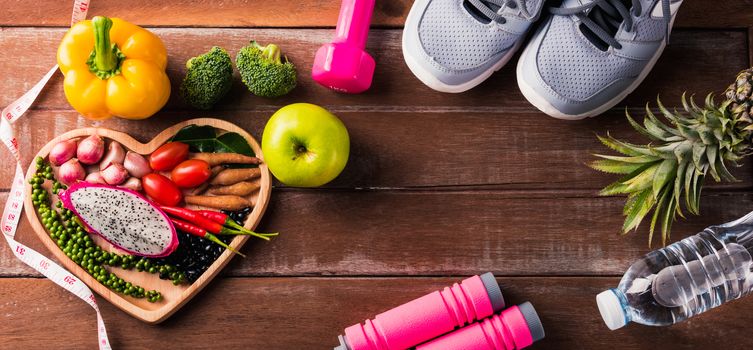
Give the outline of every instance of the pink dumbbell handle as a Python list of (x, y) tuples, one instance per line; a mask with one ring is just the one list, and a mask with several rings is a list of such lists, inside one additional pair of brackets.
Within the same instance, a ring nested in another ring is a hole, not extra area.
[(359, 48), (364, 49), (366, 45), (372, 12), (375, 4), (375, 0), (343, 0), (341, 6), (335, 35), (333, 43), (342, 43), (346, 42)]
[(528, 301), (518, 306), (513, 306), (503, 311), (499, 315), (495, 315), (457, 330), (416, 347), (416, 350), (521, 350), (544, 338), (544, 330), (538, 315), (533, 307)]

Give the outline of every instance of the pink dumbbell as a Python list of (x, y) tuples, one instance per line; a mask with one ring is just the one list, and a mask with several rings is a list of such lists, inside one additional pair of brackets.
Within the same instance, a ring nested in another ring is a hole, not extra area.
[(538, 315), (533, 307), (528, 301), (518, 306), (511, 307), (496, 315), (470, 325), (416, 347), (416, 350), (518, 350), (527, 347), (544, 338), (544, 330)]
[(374, 60), (365, 50), (368, 33), (375, 0), (343, 0), (341, 6), (335, 35), (333, 41), (320, 47), (316, 54), (312, 70), (312, 77), (315, 81), (324, 86), (339, 92), (350, 93), (359, 93), (368, 89), (371, 84), (375, 66)]
[(504, 300), (499, 286), (491, 273), (486, 273), (480, 276), (473, 276), (440, 291), (436, 291), (380, 314), (372, 320), (366, 320), (364, 324), (356, 324), (345, 329), (345, 335), (339, 337), (340, 343), (334, 350), (401, 350), (409, 348), (500, 311), (504, 308)]

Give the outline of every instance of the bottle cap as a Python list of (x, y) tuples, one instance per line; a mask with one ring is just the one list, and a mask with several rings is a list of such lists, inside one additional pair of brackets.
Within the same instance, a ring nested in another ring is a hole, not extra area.
[(349, 346), (348, 345), (346, 338), (342, 335), (339, 335), (338, 338), (340, 344), (332, 349), (335, 350), (351, 350)]
[(526, 302), (518, 305), (518, 307), (526, 322), (530, 332), (531, 336), (533, 342), (539, 341), (545, 337), (544, 329), (540, 319), (536, 311), (533, 306), (530, 302)]
[(599, 293), (596, 297), (596, 301), (601, 315), (605, 323), (610, 330), (615, 330), (627, 325), (627, 318), (622, 303), (615, 291), (611, 289)]
[(486, 290), (491, 302), (492, 308), (495, 313), (501, 311), (505, 306), (505, 302), (502, 293), (501, 289), (494, 276), (490, 271), (479, 276)]

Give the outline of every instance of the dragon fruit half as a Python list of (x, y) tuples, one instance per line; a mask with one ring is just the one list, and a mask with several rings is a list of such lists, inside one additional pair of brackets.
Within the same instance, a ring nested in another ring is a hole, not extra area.
[(140, 194), (131, 190), (100, 184), (96, 184), (85, 182), (78, 182), (59, 194), (64, 207), (72, 211), (82, 222), (89, 231), (97, 234), (118, 248), (134, 255), (152, 257), (163, 257), (172, 253), (178, 247), (178, 239), (175, 228), (166, 214), (150, 201)]

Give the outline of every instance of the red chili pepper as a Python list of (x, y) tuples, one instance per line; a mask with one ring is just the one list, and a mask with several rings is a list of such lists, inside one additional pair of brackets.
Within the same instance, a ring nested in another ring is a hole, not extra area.
[(222, 212), (213, 211), (209, 210), (199, 210), (195, 212), (197, 213), (205, 218), (217, 223), (240, 230), (246, 230), (245, 228), (237, 223), (228, 215)]
[(245, 255), (235, 250), (220, 240), (214, 235), (206, 230), (199, 227), (178, 219), (172, 219), (172, 221), (175, 227), (181, 231), (210, 240), (211, 241), (245, 258)]
[[(263, 239), (268, 240), (273, 236), (277, 236), (279, 233), (268, 233), (260, 234), (246, 229), (236, 223), (224, 213), (205, 210), (201, 211), (194, 211), (186, 208), (174, 207), (162, 207), (163, 211), (172, 216), (192, 222), (193, 224), (214, 234), (235, 235), (251, 235)], [(228, 220), (236, 225), (227, 224), (231, 228), (223, 226)], [(210, 218), (201, 212), (212, 213)], [(221, 217), (225, 217), (222, 223), (217, 222)]]
[(223, 225), (215, 222), (204, 217), (196, 212), (186, 208), (174, 207), (163, 206), (162, 209), (165, 212), (170, 215), (181, 219), (186, 220), (195, 225), (212, 233), (217, 234), (222, 234), (224, 229)]

